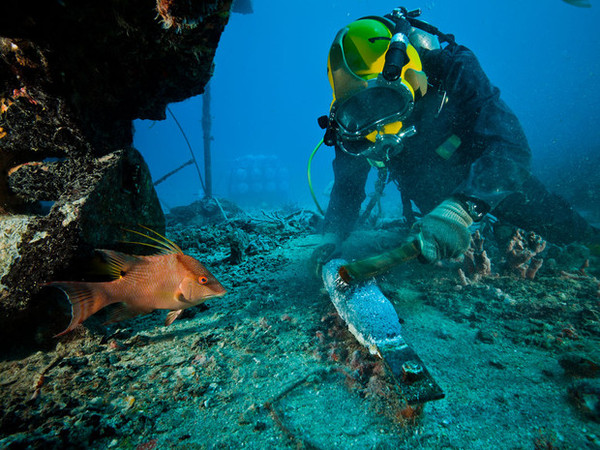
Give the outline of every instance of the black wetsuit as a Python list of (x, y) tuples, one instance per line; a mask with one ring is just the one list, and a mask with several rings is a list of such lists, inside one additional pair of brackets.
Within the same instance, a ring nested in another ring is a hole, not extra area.
[[(500, 220), (539, 233), (545, 238), (555, 242), (569, 242), (579, 239), (590, 233), (590, 226), (564, 199), (549, 192), (530, 172), (531, 152), (524, 132), (516, 116), (500, 98), (500, 90), (491, 84), (474, 54), (464, 46), (450, 44), (441, 50), (423, 51), (420, 57), (430, 86), (425, 96), (416, 100), (412, 115), (404, 123), (404, 127), (415, 125), (418, 134), (404, 140), (405, 148), (387, 164), (391, 177), (399, 187), (406, 217), (412, 221), (410, 203), (411, 199), (423, 213), (427, 213), (444, 200), (457, 194), (477, 199)], [(352, 230), (365, 196), (365, 185), (370, 166), (365, 158), (351, 156), (336, 147), (336, 155), (333, 165), (335, 180), (325, 221), (325, 230), (346, 234)]]

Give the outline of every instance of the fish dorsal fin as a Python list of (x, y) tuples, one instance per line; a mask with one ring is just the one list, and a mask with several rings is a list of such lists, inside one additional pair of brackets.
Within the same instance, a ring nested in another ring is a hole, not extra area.
[(169, 326), (170, 325), (180, 316), (183, 311), (183, 309), (179, 310), (177, 310), (171, 311), (167, 314), (165, 322), (165, 326)]
[(145, 238), (158, 244), (158, 245), (150, 243), (139, 242), (129, 241), (122, 241), (127, 243), (143, 245), (157, 249), (159, 254), (173, 254), (171, 253), (183, 254), (183, 252), (174, 242), (157, 232), (143, 225), (138, 225), (142, 228), (157, 236), (157, 237), (152, 236), (135, 230), (127, 229), (123, 230), (136, 234)]
[(104, 249), (97, 249), (96, 251), (103, 255), (105, 259), (105, 267), (104, 271), (114, 280), (119, 279), (129, 272), (134, 265), (140, 263), (140, 258), (132, 255), (128, 255), (117, 251)]

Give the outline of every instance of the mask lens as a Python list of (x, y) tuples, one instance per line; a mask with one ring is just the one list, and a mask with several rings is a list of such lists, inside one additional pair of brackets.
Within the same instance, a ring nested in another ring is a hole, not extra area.
[(403, 139), (413, 136), (416, 132), (415, 127), (411, 126), (403, 132), (386, 134), (378, 134), (373, 141), (364, 138), (358, 139), (345, 138), (342, 136), (338, 135), (338, 145), (344, 151), (354, 156), (358, 156), (365, 157), (371, 160), (379, 161), (384, 163), (401, 152), (404, 147)]
[(339, 105), (336, 115), (336, 120), (343, 134), (353, 137), (363, 136), (388, 123), (401, 121), (412, 108), (412, 98), (408, 90), (393, 89), (383, 86), (372, 86), (357, 93)]
[(373, 143), (366, 139), (340, 139), (339, 144), (345, 152), (358, 156), (369, 152), (372, 147)]

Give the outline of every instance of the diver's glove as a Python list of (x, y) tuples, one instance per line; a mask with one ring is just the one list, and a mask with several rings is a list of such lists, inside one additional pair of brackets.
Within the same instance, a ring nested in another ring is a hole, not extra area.
[(419, 258), (425, 262), (432, 263), (444, 258), (456, 258), (465, 252), (469, 247), (471, 238), (468, 228), (473, 222), (472, 218), (459, 201), (454, 199), (448, 199), (443, 202), (421, 220), (413, 226), (414, 238), (419, 244), (421, 254)]
[(328, 262), (333, 259), (341, 256), (341, 248), (343, 240), (342, 236), (336, 233), (327, 233), (323, 235), (322, 242), (313, 252), (310, 261), (311, 267), (315, 275), (319, 278), (321, 277), (322, 267)]

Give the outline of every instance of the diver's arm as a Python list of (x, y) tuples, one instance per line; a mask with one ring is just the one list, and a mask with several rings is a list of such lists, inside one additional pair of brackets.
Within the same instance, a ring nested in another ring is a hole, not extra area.
[(432, 82), (441, 86), (446, 91), (449, 101), (458, 106), (458, 127), (472, 144), (462, 150), (472, 160), (468, 177), (456, 189), (451, 197), (440, 204), (415, 225), (412, 239), (417, 240), (421, 253), (420, 260), (431, 263), (440, 259), (457, 257), (466, 251), (470, 241), (469, 226), (509, 195), (522, 190), (523, 184), (529, 177), (530, 150), (522, 129), (516, 117), (499, 97), (499, 90), (490, 83), (473, 53), (464, 47), (452, 44), (440, 51), (431, 52), (423, 58)]
[(500, 98), (500, 90), (492, 85), (472, 52), (464, 46), (450, 45), (441, 51), (429, 52), (424, 63), (431, 67), (432, 76), (447, 92), (449, 101), (459, 102), (461, 114), (458, 120), (463, 120), (474, 144), (472, 149), (473, 159), (467, 179), (457, 187), (454, 193), (483, 201), (492, 209), (508, 196), (514, 193), (522, 191), (523, 184), (530, 176), (530, 168), (531, 152), (523, 130), (516, 116)]
[(352, 230), (358, 216), (361, 204), (365, 197), (365, 186), (370, 166), (364, 158), (353, 157), (336, 148), (336, 156), (333, 162), (334, 182), (327, 211), (325, 215), (323, 230), (324, 234), (321, 243), (312, 253), (311, 259), (315, 275), (320, 278), (323, 265), (330, 260), (341, 256), (342, 244)]
[(333, 233), (340, 237), (343, 241), (352, 230), (358, 217), (361, 205), (365, 198), (365, 186), (370, 168), (369, 164), (365, 158), (353, 157), (336, 148), (336, 156), (333, 162), (334, 182), (327, 211), (325, 216), (324, 227), (324, 233)]

